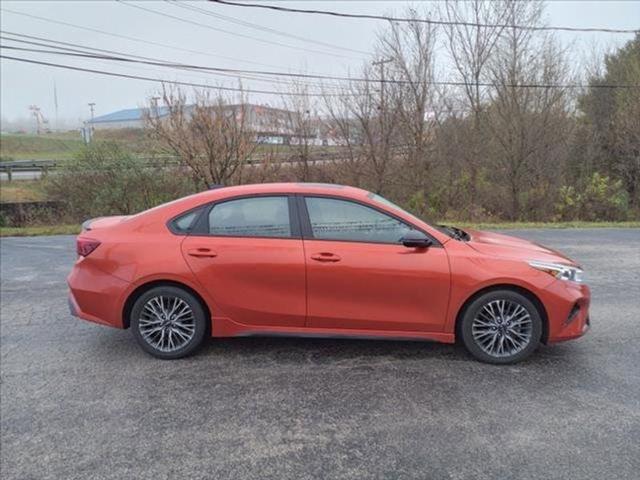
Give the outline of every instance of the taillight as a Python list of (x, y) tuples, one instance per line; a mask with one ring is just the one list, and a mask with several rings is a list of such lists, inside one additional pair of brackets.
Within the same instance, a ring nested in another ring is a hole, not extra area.
[(78, 237), (76, 242), (77, 252), (78, 255), (85, 257), (92, 253), (100, 244), (101, 242), (97, 240), (93, 239)]

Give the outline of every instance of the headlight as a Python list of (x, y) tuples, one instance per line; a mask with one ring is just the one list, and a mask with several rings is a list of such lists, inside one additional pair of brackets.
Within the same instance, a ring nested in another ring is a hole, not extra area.
[(542, 271), (562, 280), (572, 281), (578, 283), (582, 283), (583, 279), (583, 271), (579, 268), (562, 264), (537, 261), (530, 261), (529, 265), (534, 268)]

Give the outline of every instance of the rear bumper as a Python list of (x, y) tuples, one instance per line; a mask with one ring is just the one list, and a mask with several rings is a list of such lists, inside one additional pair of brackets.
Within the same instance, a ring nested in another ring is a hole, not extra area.
[(579, 338), (589, 331), (591, 324), (589, 310), (591, 298), (590, 289), (585, 285), (562, 281), (555, 281), (545, 292), (544, 304), (547, 309), (549, 324), (548, 343), (555, 343)]
[(122, 319), (123, 305), (121, 300), (129, 287), (129, 283), (97, 269), (84, 259), (77, 261), (67, 279), (70, 291), (68, 301), (71, 314), (87, 321), (123, 329)]

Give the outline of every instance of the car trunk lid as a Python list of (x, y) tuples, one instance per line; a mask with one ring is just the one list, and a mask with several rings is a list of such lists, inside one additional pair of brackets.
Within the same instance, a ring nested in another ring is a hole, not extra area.
[(128, 216), (119, 215), (117, 216), (107, 216), (90, 219), (86, 221), (82, 224), (82, 231), (89, 231), (106, 228), (117, 224), (130, 217)]

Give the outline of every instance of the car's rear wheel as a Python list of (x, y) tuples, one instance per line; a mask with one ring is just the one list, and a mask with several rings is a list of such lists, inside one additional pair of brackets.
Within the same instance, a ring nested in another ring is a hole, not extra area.
[(519, 362), (529, 356), (539, 346), (542, 330), (542, 322), (540, 314), (533, 302), (523, 295), (517, 292), (509, 290), (497, 290), (483, 294), (472, 302), (466, 309), (462, 320), (461, 331), (463, 343), (471, 354), (478, 359), (484, 362), (496, 364), (506, 364)]
[(151, 289), (141, 295), (136, 301), (131, 310), (130, 323), (134, 336), (142, 348), (153, 356), (163, 359), (174, 359), (184, 357), (194, 352), (203, 342), (206, 331), (206, 314), (198, 299), (188, 292), (180, 288), (171, 286), (160, 286)]

